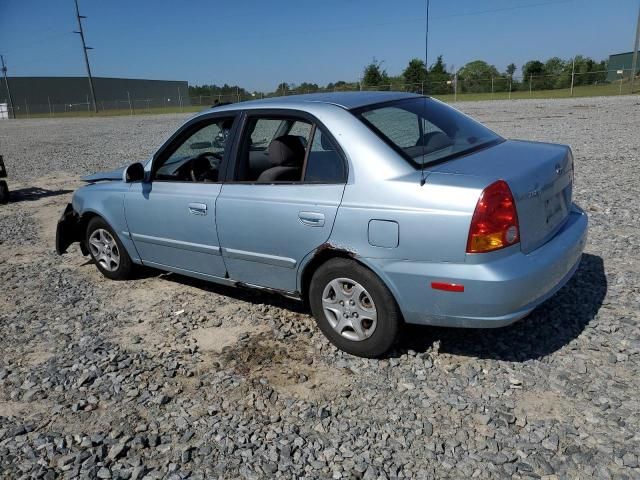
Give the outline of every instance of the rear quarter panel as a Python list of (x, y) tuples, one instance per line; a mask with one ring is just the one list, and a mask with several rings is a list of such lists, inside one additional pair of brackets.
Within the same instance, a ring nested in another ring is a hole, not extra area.
[[(393, 178), (367, 185), (356, 184), (347, 186), (330, 241), (334, 244), (365, 258), (409, 260), (427, 262), (464, 262), (469, 224), (479, 196), (486, 183), (479, 179), (429, 173), (426, 184), (421, 187), (419, 171), (400, 178)], [(382, 247), (371, 244), (367, 229), (371, 220), (395, 221), (398, 225), (398, 241), (396, 247)]]
[[(341, 109), (313, 112), (331, 131), (342, 148), (349, 163), (349, 174), (342, 201), (337, 213), (332, 233), (326, 246), (348, 252), (378, 273), (384, 280), (384, 273), (377, 270), (376, 261), (382, 259), (430, 262), (465, 262), (467, 236), (470, 222), (479, 196), (486, 183), (484, 179), (434, 172), (425, 169), (426, 184), (421, 185), (421, 172), (398, 154), (352, 114)], [(371, 239), (369, 223), (376, 220), (394, 222), (398, 225), (397, 243), (390, 239), (386, 230), (383, 246), (379, 246)], [(314, 254), (310, 254), (303, 262), (301, 271)]]

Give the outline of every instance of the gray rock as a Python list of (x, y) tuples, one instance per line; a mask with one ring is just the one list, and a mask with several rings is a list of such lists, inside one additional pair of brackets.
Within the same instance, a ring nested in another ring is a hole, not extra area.
[(109, 469), (105, 467), (101, 467), (97, 472), (97, 477), (101, 479), (108, 479), (113, 478)]
[(117, 459), (121, 457), (126, 451), (127, 450), (127, 446), (123, 443), (118, 443), (110, 448), (107, 458), (112, 461)]
[[(488, 330), (411, 328), (385, 360), (358, 359), (337, 351), (323, 336), (305, 309), (279, 297), (247, 290), (230, 291), (185, 278), (151, 272), (128, 282), (104, 282), (74, 244), (64, 257), (52, 252), (50, 232), (72, 195), (63, 191), (78, 188), (77, 175), (118, 167), (124, 158), (146, 157), (187, 115), (27, 119), (0, 122), (3, 153), (15, 190), (52, 192), (0, 207), (0, 279), (11, 308), (0, 308), (0, 402), (10, 414), (0, 417), (0, 468), (3, 478), (99, 478), (108, 474), (113, 478), (366, 478), (383, 479), (434, 478), (633, 478), (638, 466), (635, 432), (640, 431), (635, 392), (640, 388), (640, 335), (637, 254), (640, 247), (640, 205), (637, 190), (640, 119), (636, 97), (501, 101), (455, 104), (505, 137), (572, 144), (575, 165), (573, 199), (589, 213), (590, 231), (579, 269), (566, 286), (520, 321), (507, 328)], [(499, 79), (495, 96), (505, 95)]]
[(639, 464), (638, 465), (638, 460), (637, 456), (629, 452), (624, 454), (622, 458), (624, 466), (632, 468), (637, 468)]
[(542, 442), (542, 446), (548, 450), (557, 451), (558, 449), (559, 444), (559, 440), (558, 436), (559, 435), (553, 434), (543, 440)]

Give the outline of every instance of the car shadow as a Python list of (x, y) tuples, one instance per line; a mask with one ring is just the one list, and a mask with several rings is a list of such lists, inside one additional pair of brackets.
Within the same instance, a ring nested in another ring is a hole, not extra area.
[[(604, 270), (604, 263), (601, 257), (589, 254), (584, 254), (580, 265), (573, 277), (560, 291), (533, 311), (529, 316), (509, 326), (495, 329), (466, 329), (411, 325), (405, 325), (395, 348), (388, 354), (388, 358), (398, 357), (411, 350), (420, 354), (438, 345), (438, 352), (479, 358), (521, 362), (546, 356), (560, 349), (579, 336), (600, 309), (607, 293), (607, 281)], [(217, 284), (173, 273), (165, 273), (149, 268), (140, 268), (136, 276), (140, 278), (157, 277), (220, 295), (255, 304), (264, 304), (304, 314), (311, 314), (306, 304), (274, 293), (246, 288), (239, 288)]]
[(139, 276), (155, 276), (170, 281), (197, 288), (212, 293), (229, 297), (237, 300), (254, 304), (263, 304), (285, 309), (299, 313), (309, 313), (308, 307), (301, 301), (286, 297), (277, 293), (244, 287), (235, 287), (218, 284), (174, 273), (165, 273), (150, 269), (141, 269)]
[(596, 315), (603, 303), (607, 292), (607, 281), (604, 270), (604, 263), (601, 257), (589, 254), (584, 254), (580, 265), (573, 277), (561, 290), (537, 308), (526, 318), (506, 327), (495, 329), (462, 329), (408, 325), (391, 356), (398, 356), (410, 350), (423, 353), (439, 341), (438, 352), (479, 358), (521, 362), (546, 356), (562, 348), (578, 337)]
[(52, 190), (36, 187), (29, 187), (10, 191), (10, 203), (16, 203), (24, 201), (34, 201), (49, 197), (71, 193), (73, 190), (62, 189), (56, 190)]

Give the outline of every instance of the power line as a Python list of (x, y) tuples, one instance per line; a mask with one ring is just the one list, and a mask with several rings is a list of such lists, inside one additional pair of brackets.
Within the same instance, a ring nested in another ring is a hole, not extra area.
[[(500, 12), (570, 3), (576, 0), (556, 0), (550, 1), (518, 5), (506, 7), (465, 12), (429, 17), (429, 8), (427, 8), (427, 16), (412, 16), (388, 21), (369, 23), (362, 23), (318, 29), (306, 29), (302, 32), (295, 33), (296, 35), (305, 34), (311, 34), (347, 30), (358, 30), (373, 27), (381, 27), (393, 25), (417, 22), (428, 22), (430, 20), (437, 20), (460, 17), (482, 15)], [(84, 41), (81, 22), (78, 20), (79, 27), (80, 31), (58, 33), (41, 37), (28, 44), (22, 45), (5, 52), (8, 53), (18, 50), (22, 50), (41, 43), (49, 39), (66, 35), (69, 33), (77, 33), (81, 35), (83, 44), (84, 51), (92, 49), (91, 47), (86, 47)], [(263, 38), (287, 36), (291, 33), (284, 34), (279, 32), (263, 33), (256, 32), (256, 36)], [(78, 8), (76, 0), (76, 15), (80, 18), (85, 18), (87, 17), (79, 15)], [(330, 3), (341, 3), (345, 0), (338, 1)], [(157, 47), (162, 43), (154, 42)], [(225, 17), (227, 20), (236, 16)], [(88, 64), (88, 58), (84, 62)], [(427, 36), (428, 34), (428, 24), (427, 26)], [(243, 37), (248, 36), (243, 33)]]
[(79, 31), (73, 32), (79, 34), (81, 39), (83, 50), (86, 67), (88, 76), (91, 97), (93, 105), (94, 112), (97, 113), (98, 112), (93, 81), (87, 51), (88, 50), (92, 49), (92, 47), (87, 47), (85, 41), (82, 23), (80, 20), (87, 17), (80, 15), (78, 5), (78, 0), (74, 0), (75, 2), (76, 14), (78, 25)]
[[(413, 16), (378, 22), (366, 23), (360, 22), (352, 24), (321, 28), (306, 28), (303, 30), (282, 32), (282, 30), (266, 32), (253, 31), (240, 34), (232, 34), (224, 37), (228, 40), (231, 39), (240, 38), (257, 37), (261, 39), (266, 38), (271, 38), (288, 37), (292, 35), (298, 36), (341, 31), (345, 31), (362, 30), (374, 27), (381, 27), (411, 23), (419, 23), (423, 24), (426, 20), (426, 16), (423, 15)], [(474, 11), (441, 16), (430, 16), (429, 20), (436, 20), (466, 16), (482, 15), (497, 12), (530, 8), (563, 4), (574, 2), (576, 0), (559, 0), (555, 1), (542, 2), (492, 9)], [(161, 47), (165, 42), (153, 42), (152, 44), (157, 47)]]
[(508, 11), (527, 8), (531, 8), (541, 6), (557, 5), (560, 4), (571, 3), (575, 0), (560, 0), (556, 1), (551, 1), (528, 4), (519, 5), (508, 7), (497, 8), (493, 9), (481, 10), (470, 12), (464, 12), (462, 13), (445, 15), (437, 17), (434, 17), (434, 19), (439, 19), (479, 15), (490, 13), (495, 13), (504, 11)]

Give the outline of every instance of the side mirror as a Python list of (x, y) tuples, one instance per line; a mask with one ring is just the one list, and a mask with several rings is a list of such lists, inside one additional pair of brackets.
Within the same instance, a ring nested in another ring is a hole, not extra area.
[(144, 167), (142, 163), (133, 163), (126, 168), (123, 174), (123, 182), (130, 183), (144, 180), (145, 176), (145, 172)]

